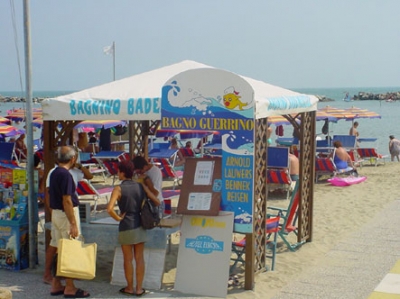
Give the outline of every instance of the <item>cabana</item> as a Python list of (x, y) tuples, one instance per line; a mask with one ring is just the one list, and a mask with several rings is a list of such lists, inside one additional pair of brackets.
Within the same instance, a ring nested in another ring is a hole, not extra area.
[[(154, 134), (160, 122), (161, 114), (162, 89), (168, 80), (179, 74), (190, 70), (215, 68), (193, 61), (184, 61), (179, 63), (67, 95), (42, 101), (44, 128), (45, 174), (54, 166), (54, 150), (57, 144), (63, 145), (70, 142), (73, 128), (78, 122), (85, 120), (114, 120), (118, 119), (129, 121), (130, 156), (140, 153), (148, 154), (148, 136)], [(235, 75), (242, 81), (247, 83), (250, 87), (254, 114), (252, 120), (254, 127), (254, 165), (258, 165), (254, 171), (254, 178), (252, 228), (246, 235), (249, 244), (257, 244), (246, 248), (246, 256), (248, 260), (245, 277), (245, 289), (252, 289), (254, 285), (254, 272), (265, 268), (265, 254), (254, 253), (265, 253), (265, 226), (267, 195), (266, 180), (267, 158), (267, 137), (268, 117), (276, 115), (283, 115), (293, 126), (300, 139), (300, 162), (302, 166), (299, 189), (301, 195), (298, 219), (298, 242), (310, 242), (312, 238), (312, 217), (315, 151), (315, 124), (318, 99), (314, 96), (302, 94), (239, 75)], [(226, 89), (225, 94), (235, 94), (235, 90)], [(46, 221), (49, 221), (49, 215), (46, 211)], [(224, 82), (228, 87), (230, 82)], [(295, 120), (300, 119), (300, 124)]]

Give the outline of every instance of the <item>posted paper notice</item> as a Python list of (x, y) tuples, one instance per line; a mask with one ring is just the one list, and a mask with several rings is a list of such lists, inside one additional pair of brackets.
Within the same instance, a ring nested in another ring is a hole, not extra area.
[(190, 210), (210, 210), (211, 204), (212, 193), (189, 193), (188, 204), (187, 209)]
[(194, 185), (211, 185), (213, 174), (214, 165), (214, 161), (201, 161), (197, 162), (196, 167), (194, 178)]

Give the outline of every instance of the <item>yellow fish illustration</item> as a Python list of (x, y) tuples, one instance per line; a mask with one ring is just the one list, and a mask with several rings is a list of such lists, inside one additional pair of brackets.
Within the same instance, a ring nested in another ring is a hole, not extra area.
[(239, 107), (240, 110), (243, 110), (243, 107), (248, 105), (246, 104), (248, 103), (244, 103), (240, 100), (241, 96), (239, 96), (239, 92), (236, 92), (233, 87), (230, 87), (225, 90), (225, 94), (223, 97), (223, 101), (226, 108), (231, 110), (237, 108), (235, 107)]

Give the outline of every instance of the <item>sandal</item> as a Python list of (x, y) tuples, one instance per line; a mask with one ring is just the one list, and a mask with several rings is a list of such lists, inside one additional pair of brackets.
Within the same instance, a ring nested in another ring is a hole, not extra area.
[(90, 294), (81, 289), (77, 289), (75, 293), (76, 294), (64, 294), (64, 298), (85, 298), (90, 296)]
[(141, 293), (136, 293), (136, 296), (140, 297), (141, 296), (145, 294), (146, 292), (147, 291), (143, 288)]

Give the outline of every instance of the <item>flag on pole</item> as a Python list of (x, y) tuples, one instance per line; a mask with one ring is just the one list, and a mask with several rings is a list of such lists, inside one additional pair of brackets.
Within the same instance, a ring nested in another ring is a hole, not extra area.
[(107, 46), (103, 48), (103, 50), (104, 54), (109, 55), (113, 55), (114, 53), (114, 44), (110, 45), (112, 46)]

